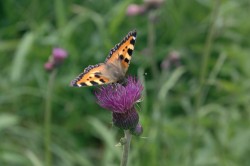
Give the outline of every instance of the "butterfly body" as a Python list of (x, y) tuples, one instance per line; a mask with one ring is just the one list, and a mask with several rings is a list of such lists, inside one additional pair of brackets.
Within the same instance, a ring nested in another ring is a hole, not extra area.
[(123, 40), (112, 49), (111, 49), (109, 54), (104, 63), (100, 63), (95, 65), (91, 65), (84, 69), (83, 73), (82, 73), (75, 79), (71, 82), (71, 86), (81, 87), (86, 86), (90, 86), (106, 84), (118, 82), (122, 81), (125, 77), (127, 71), (131, 60), (136, 38), (136, 31), (132, 31), (127, 34), (127, 35)]

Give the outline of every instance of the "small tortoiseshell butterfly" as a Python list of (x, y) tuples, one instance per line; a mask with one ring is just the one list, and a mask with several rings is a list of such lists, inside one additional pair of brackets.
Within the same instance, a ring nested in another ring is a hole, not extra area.
[(112, 49), (111, 49), (109, 54), (104, 63), (100, 63), (95, 65), (91, 65), (84, 69), (83, 73), (82, 73), (75, 79), (71, 82), (71, 86), (80, 87), (98, 85), (106, 84), (111, 83), (115, 83), (123, 80), (128, 69), (132, 55), (134, 48), (136, 37), (136, 31), (134, 30), (130, 32), (129, 32), (125, 38), (118, 44)]

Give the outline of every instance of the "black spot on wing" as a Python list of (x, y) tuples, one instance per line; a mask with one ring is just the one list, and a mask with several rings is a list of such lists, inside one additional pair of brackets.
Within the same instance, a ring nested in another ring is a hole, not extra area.
[[(137, 33), (136, 30), (132, 30), (134, 31), (131, 31), (124, 37), (122, 41), (114, 46), (115, 47), (111, 49), (109, 54), (105, 61), (105, 63), (109, 60), (107, 59), (111, 59), (110, 58), (113, 54), (113, 53), (119, 49), (121, 45), (125, 43), (127, 40), (128, 42), (128, 40), (131, 36), (136, 37)], [(130, 44), (131, 42), (134, 43), (133, 46), (135, 43), (135, 41), (135, 40), (134, 39), (130, 40)], [(127, 45), (125, 48), (127, 49)], [(132, 40), (133, 40), (134, 40), (133, 42)]]
[(98, 85), (98, 83), (94, 81), (90, 81), (91, 84), (94, 85)]
[(123, 55), (119, 55), (119, 57), (122, 61), (124, 58), (124, 56)]
[(84, 83), (80, 83), (81, 86), (86, 86), (88, 85)]
[(75, 86), (79, 87), (80, 86), (76, 83), (80, 80), (81, 80), (85, 73), (81, 73), (80, 75), (73, 80), (71, 81), (70, 86), (74, 86), (77, 87)]
[(128, 51), (127, 51), (130, 56), (132, 56), (133, 50), (129, 48)]
[(133, 38), (130, 40), (130, 44), (134, 45), (135, 44), (135, 40)]
[(100, 78), (100, 75), (95, 74), (95, 76), (96, 78)]
[[(101, 63), (94, 65), (90, 65), (84, 69), (83, 73), (82, 73), (77, 77), (73, 80), (71, 81), (70, 86), (74, 86), (81, 87), (76, 83), (83, 78), (85, 74), (86, 74), (91, 70), (102, 65), (102, 63)], [(78, 83), (82, 86), (89, 86), (84, 83)], [(96, 72), (95, 74), (100, 74), (100, 72)], [(89, 80), (89, 78), (93, 78), (91, 77), (90, 77), (86, 79)]]
[(100, 79), (100, 82), (104, 83), (106, 82), (102, 79)]
[(129, 59), (125, 58), (124, 61), (127, 63), (129, 63)]

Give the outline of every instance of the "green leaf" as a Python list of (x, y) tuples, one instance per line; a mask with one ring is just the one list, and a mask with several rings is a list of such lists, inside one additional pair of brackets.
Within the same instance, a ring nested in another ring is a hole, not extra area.
[(13, 61), (11, 73), (10, 79), (12, 82), (16, 82), (21, 78), (23, 70), (25, 65), (25, 61), (28, 54), (33, 44), (35, 37), (33, 33), (31, 32), (25, 34), (20, 42), (20, 43), (15, 53), (15, 55)]

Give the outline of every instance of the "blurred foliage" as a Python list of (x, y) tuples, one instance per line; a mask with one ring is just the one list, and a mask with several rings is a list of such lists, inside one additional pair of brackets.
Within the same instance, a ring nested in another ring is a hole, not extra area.
[[(213, 0), (179, 1), (167, 0), (158, 8), (147, 11), (144, 15), (130, 16), (125, 15), (127, 7), (132, 1), (117, 1), (113, 0), (97, 1), (61, 0), (49, 1), (8, 0), (0, 2), (0, 64), (1, 68), (0, 93), (0, 165), (29, 165), (40, 166), (44, 165), (44, 147), (43, 143), (44, 135), (44, 103), (47, 89), (48, 75), (43, 66), (51, 53), (53, 47), (61, 47), (69, 51), (69, 56), (58, 72), (53, 92), (52, 143), (53, 165), (67, 166), (80, 165), (88, 166), (101, 165), (108, 166), (119, 165), (121, 147), (114, 147), (124, 133), (116, 128), (112, 127), (110, 112), (102, 109), (95, 102), (94, 92), (97, 87), (83, 88), (73, 88), (68, 86), (71, 80), (75, 78), (86, 66), (103, 61), (111, 48), (116, 44), (132, 29), (137, 29), (138, 35), (135, 50), (128, 74), (137, 76), (143, 81), (145, 88), (143, 101), (139, 107), (140, 113), (140, 121), (144, 129), (143, 137), (133, 137), (129, 159), (129, 165), (138, 166), (166, 165), (171, 166), (181, 165), (186, 166), (250, 166), (249, 154), (250, 150), (249, 142), (250, 138), (250, 59), (249, 55), (250, 49), (249, 31), (250, 27), (249, 16), (250, 4), (249, 0)], [(172, 54), (177, 54), (177, 63), (171, 59)], [(144, 1), (135, 1), (140, 5)], [(168, 64), (165, 68), (163, 62)]]

